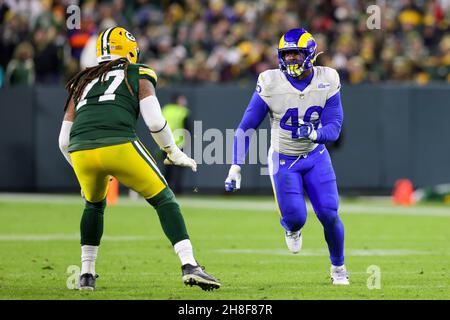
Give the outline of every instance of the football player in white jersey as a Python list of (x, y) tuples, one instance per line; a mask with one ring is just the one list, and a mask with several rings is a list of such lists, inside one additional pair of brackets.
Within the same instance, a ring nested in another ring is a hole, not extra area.
[(244, 163), (249, 145), (248, 130), (255, 130), (269, 113), (271, 126), (271, 146), (268, 157), (270, 176), (280, 216), (280, 222), (284, 229), (287, 246), (291, 252), (298, 253), (302, 245), (302, 231), (307, 215), (304, 192), (308, 195), (316, 215), (323, 226), (325, 238), (329, 249), (331, 264), (330, 272), (332, 283), (338, 285), (349, 285), (348, 273), (344, 264), (344, 227), (338, 213), (339, 197), (337, 187), (336, 178), (329, 154), (324, 144), (338, 139), (343, 121), (343, 112), (340, 97), (340, 82), (338, 73), (332, 68), (313, 65), (319, 53), (316, 53), (316, 41), (310, 33), (303, 29), (291, 29), (281, 37), (278, 48), (279, 69), (267, 70), (259, 75), (257, 86), (235, 135), (233, 162), (225, 183), (225, 191), (234, 191), (240, 188), (241, 178), (240, 165)]

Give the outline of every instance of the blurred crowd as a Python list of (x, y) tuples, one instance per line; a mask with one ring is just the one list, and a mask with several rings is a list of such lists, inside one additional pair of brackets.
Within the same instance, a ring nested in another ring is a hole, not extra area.
[[(59, 0), (0, 0), (0, 85), (32, 85), (36, 83), (63, 83), (81, 69), (95, 63), (95, 39), (103, 29), (119, 25), (133, 33), (141, 49), (140, 61), (154, 68), (159, 78), (159, 86), (176, 83), (238, 82), (253, 83), (260, 72), (278, 66), (276, 50), (280, 36), (290, 28), (304, 27), (314, 35), (318, 44), (318, 51), (323, 51), (316, 64), (334, 67), (339, 71), (342, 81), (352, 84), (369, 83), (381, 83), (392, 81), (425, 84), (433, 81), (450, 82), (450, 0), (321, 0), (313, 1), (295, 0), (195, 0), (163, 1), (141, 0), (135, 1), (113, 0), (109, 1), (91, 0), (81, 1)], [(81, 8), (80, 29), (67, 30), (66, 19), (71, 15), (65, 10), (73, 3)], [(371, 21), (380, 23), (379, 29), (368, 29), (367, 21), (372, 12), (367, 13), (367, 7), (374, 4), (379, 7), (380, 19), (374, 16)]]

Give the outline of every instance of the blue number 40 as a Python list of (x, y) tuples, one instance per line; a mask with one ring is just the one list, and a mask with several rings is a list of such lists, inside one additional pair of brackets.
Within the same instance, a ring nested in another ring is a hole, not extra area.
[[(298, 108), (289, 108), (284, 115), (280, 121), (280, 127), (285, 130), (290, 131), (293, 139), (298, 139), (299, 137), (297, 133), (299, 126), (299, 117), (298, 112), (299, 114)], [(318, 106), (312, 106), (307, 109), (304, 115), (303, 120), (305, 122), (310, 122), (312, 114), (315, 112), (318, 114), (318, 119), (313, 123), (316, 130), (319, 124), (319, 120), (322, 112), (322, 107)], [(290, 124), (287, 123), (290, 118)]]

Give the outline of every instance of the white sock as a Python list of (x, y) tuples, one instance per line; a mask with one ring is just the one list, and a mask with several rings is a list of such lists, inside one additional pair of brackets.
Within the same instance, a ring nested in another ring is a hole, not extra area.
[(98, 246), (84, 245), (80, 247), (82, 252), (81, 257), (82, 266), (81, 270), (81, 274), (88, 273), (89, 273), (95, 276), (95, 262), (97, 255), (98, 250)]
[(174, 246), (174, 249), (176, 253), (180, 259), (182, 265), (189, 264), (194, 265), (192, 266), (197, 266), (197, 263), (193, 255), (193, 250), (192, 245), (189, 239), (185, 239), (176, 243)]
[(345, 265), (337, 266), (332, 265), (332, 269), (335, 271), (341, 271), (345, 270)]

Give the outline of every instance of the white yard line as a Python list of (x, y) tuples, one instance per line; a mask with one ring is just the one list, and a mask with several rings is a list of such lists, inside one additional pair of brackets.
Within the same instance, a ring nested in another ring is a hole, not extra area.
[[(390, 205), (386, 200), (374, 200), (366, 203), (356, 203), (342, 202), (339, 211), (341, 215), (354, 214), (358, 214), (385, 215), (427, 216), (432, 217), (450, 217), (450, 207), (424, 207), (420, 206), (402, 207)], [(179, 205), (183, 208), (223, 210), (228, 211), (237, 211), (241, 210), (252, 211), (265, 212), (269, 211), (273, 212), (277, 211), (273, 199), (256, 198), (253, 200), (242, 200), (237, 197), (226, 199), (219, 197), (215, 198), (191, 196), (178, 198)], [(29, 194), (0, 193), (0, 213), (2, 203), (22, 202), (27, 203), (39, 203), (77, 205), (84, 205), (81, 197), (66, 195)], [(117, 207), (137, 207), (142, 207), (149, 206), (143, 199), (131, 200), (125, 197), (120, 197), (118, 203)], [(308, 202), (308, 210), (312, 213), (312, 207)]]
[[(68, 240), (70, 241), (75, 240), (79, 240), (80, 234), (0, 234), (0, 241), (49, 241), (62, 240), (60, 241)], [(143, 236), (123, 235), (119, 236), (109, 235), (104, 235), (101, 239), (111, 241), (155, 241), (164, 239), (164, 235), (162, 234), (159, 236)], [(245, 234), (241, 235), (211, 235), (197, 235), (195, 239), (205, 241), (217, 240), (225, 241), (248, 240), (249, 236)], [(417, 240), (418, 238), (413, 236), (409, 237), (401, 236), (403, 237), (385, 236), (381, 235), (375, 239), (378, 243), (395, 240), (397, 242), (401, 241), (404, 243), (411, 243), (411, 240)], [(280, 234), (266, 235), (261, 235), (255, 234), (250, 237), (254, 240), (271, 240), (276, 241), (280, 238)], [(443, 241), (447, 241), (447, 237), (438, 236), (430, 237), (423, 238), (423, 240)], [(324, 236), (314, 236), (308, 235), (308, 239), (322, 240)], [(359, 237), (358, 240), (373, 240), (373, 237)]]
[[(286, 249), (219, 249), (215, 251), (222, 254), (245, 254), (268, 255), (280, 255), (301, 256), (328, 256), (329, 254), (326, 249), (303, 249), (296, 255), (294, 255)], [(403, 249), (369, 249), (365, 250), (361, 249), (346, 249), (346, 256), (400, 256), (423, 255), (432, 255), (437, 253), (428, 251), (423, 251)]]
[[(79, 234), (0, 234), (0, 241), (61, 241), (68, 240), (72, 241), (81, 239)], [(125, 235), (119, 236), (110, 236), (106, 235), (102, 237), (102, 240), (111, 241), (131, 241), (154, 240), (158, 240), (162, 237), (138, 236)]]

